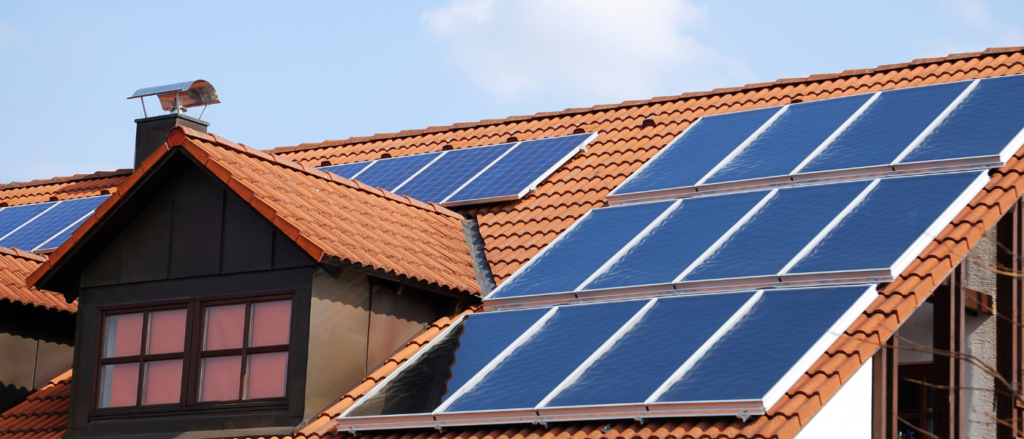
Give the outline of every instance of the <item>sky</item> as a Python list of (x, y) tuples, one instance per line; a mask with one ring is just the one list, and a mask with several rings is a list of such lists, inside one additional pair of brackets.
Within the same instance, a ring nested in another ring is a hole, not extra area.
[[(1024, 46), (1024, 2), (967, 0), (823, 2), (819, 1), (651, 0), (438, 0), (371, 2), (175, 2), (2, 2), (0, 13), (0, 182), (21, 181), (132, 167), (136, 118), (144, 116), (139, 101), (125, 99), (140, 88), (199, 79), (211, 81), (223, 103), (209, 107), (202, 118), (211, 123), (210, 132), (262, 149), (357, 136), (635, 100), (882, 65), (995, 47)], [(146, 102), (151, 115), (159, 111), (155, 100)]]

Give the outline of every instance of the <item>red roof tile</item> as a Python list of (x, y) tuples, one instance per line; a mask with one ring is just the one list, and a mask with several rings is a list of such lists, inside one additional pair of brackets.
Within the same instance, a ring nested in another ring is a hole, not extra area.
[(374, 188), (362, 187), (348, 180), (205, 133), (179, 127), (169, 133), (169, 144), (157, 149), (118, 189), (117, 194), (109, 199), (72, 234), (72, 238), (52, 253), (49, 263), (44, 264), (26, 280), (32, 286), (55, 265), (123, 195), (127, 195), (135, 183), (170, 151), (180, 148), (192, 156), (317, 261), (330, 263), (335, 261), (348, 266), (365, 267), (454, 290), (475, 294), (479, 291), (461, 224), (461, 216), (437, 205), (429, 205)]
[(6, 205), (10, 206), (40, 203), (50, 201), (83, 198), (104, 195), (111, 192), (133, 172), (129, 169), (107, 172), (100, 172), (84, 175), (77, 175), (69, 177), (56, 177), (45, 180), (36, 180), (29, 182), (14, 182), (0, 185), (0, 206)]
[(70, 392), (70, 381), (72, 373), (70, 370), (50, 381), (48, 385), (29, 395), (26, 400), (10, 409), (0, 415), (0, 439), (55, 439), (61, 437), (65, 432), (67, 426)]
[(0, 247), (0, 301), (6, 301), (58, 311), (63, 311), (73, 313), (77, 311), (77, 302), (67, 303), (61, 295), (50, 291), (27, 287), (25, 278), (42, 264), (47, 261), (46, 257), (17, 249)]

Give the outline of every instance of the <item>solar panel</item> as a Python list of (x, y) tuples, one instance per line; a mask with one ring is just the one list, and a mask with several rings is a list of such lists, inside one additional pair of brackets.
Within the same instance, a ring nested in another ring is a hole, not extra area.
[[(1024, 96), (1024, 74), (979, 80), (977, 86), (921, 144), (912, 151), (900, 163), (918, 162), (953, 159), (978, 156), (999, 156), (1009, 152), (1015, 152), (1022, 142), (1022, 125), (1024, 125), (1024, 108), (1020, 104)], [(1005, 162), (1009, 156), (999, 157)]]
[[(34, 250), (55, 248), (68, 238), (61, 239), (56, 235), (64, 235), (69, 236), (73, 225), (80, 223), (108, 197), (101, 196), (50, 203), (46, 203), (47, 207), (39, 214), (26, 221), (15, 230), (0, 238), (0, 246), (11, 247), (27, 250)], [(29, 212), (38, 210), (44, 205), (29, 205), (40, 207), (28, 210), (29, 206), (20, 206), (12, 209), (22, 208)]]
[[(805, 370), (878, 295), (872, 285), (759, 291), (556, 306), (513, 312), (483, 312), (466, 317), (413, 357), (338, 418), (339, 430), (587, 419), (596, 417), (704, 415), (744, 415), (765, 413)], [(718, 389), (717, 398), (705, 397)]]
[(576, 306), (559, 307), (550, 319), (528, 340), (498, 362), (467, 391), (454, 397), (451, 404), (440, 408), (439, 413), (520, 409), (531, 410), (540, 403), (543, 399), (645, 305), (646, 301), (625, 301)]
[(591, 210), (557, 238), (542, 253), (535, 257), (491, 294), (492, 298), (503, 298), (573, 291), (595, 271), (671, 205), (671, 201)]
[(439, 203), (510, 149), (513, 144), (503, 144), (485, 148), (471, 148), (449, 151), (432, 164), (401, 187), (395, 192), (421, 201)]
[(547, 313), (548, 309), (531, 309), (531, 310), (485, 313), (471, 315), (451, 326), (431, 343), (430, 347), (408, 360), (402, 373), (394, 374), (375, 388), (373, 393), (365, 397), (360, 405), (350, 412), (350, 416), (370, 416), (430, 413), (474, 376)]
[(785, 107), (785, 111), (752, 142), (702, 183), (708, 184), (776, 176), (787, 176), (811, 153), (828, 138), (870, 99), (871, 95), (860, 95), (849, 97), (830, 99)]
[[(655, 403), (689, 403), (730, 400), (762, 402), (773, 388), (784, 387), (783, 392), (802, 375), (836, 337), (829, 337), (830, 328), (841, 327), (831, 331), (838, 335), (863, 310), (862, 306), (853, 307), (865, 297), (864, 286), (839, 288), (765, 291), (749, 313), (684, 374), (654, 399)], [(782, 381), (789, 374), (790, 380)]]
[[(584, 289), (596, 289), (661, 284), (670, 285), (676, 277), (697, 259), (756, 205), (766, 197), (766, 191), (741, 194), (685, 199), (659, 224), (627, 250), (592, 282), (586, 285)], [(716, 221), (708, 221), (709, 212), (715, 212)], [(606, 226), (613, 229), (618, 224), (610, 223)]]
[[(636, 324), (569, 384), (547, 403), (545, 407), (590, 406), (613, 404), (642, 404), (689, 358), (754, 295), (749, 292), (731, 294), (721, 294), (658, 299)], [(623, 385), (624, 377), (629, 377), (629, 385)]]
[(356, 163), (352, 163), (318, 168), (322, 171), (330, 172), (345, 178), (351, 179), (362, 171), (373, 162), (360, 162)]
[(763, 109), (703, 117), (693, 124), (671, 144), (665, 148), (615, 190), (611, 194), (626, 194), (639, 193), (671, 188), (693, 186), (734, 150), (761, 128), (778, 112), (779, 108)]
[(0, 208), (0, 241), (12, 232), (21, 227), (27, 222), (41, 213), (55, 205), (56, 201), (51, 203), (45, 203), (17, 206)]
[(923, 248), (981, 188), (989, 180), (986, 172), (964, 172), (945, 174), (881, 179), (861, 203), (844, 218), (804, 257), (787, 272), (791, 274), (857, 270), (888, 270), (897, 262), (915, 257)]
[[(932, 172), (985, 168), (1003, 165), (1024, 141), (1024, 109), (1015, 103), (1024, 98), (1024, 75), (1009, 76), (895, 90), (755, 110), (774, 114), (762, 125), (753, 131), (750, 112), (733, 113), (701, 118), (646, 163), (608, 196), (612, 202), (630, 202), (685, 196), (698, 192), (736, 190), (824, 179), (857, 178), (898, 174), (909, 171)], [(710, 129), (706, 122), (715, 122), (715, 129)]]
[(969, 85), (969, 81), (895, 90), (879, 93), (876, 101), (829, 145), (799, 171), (807, 173), (848, 168), (861, 168), (875, 166), (887, 166), (895, 160), (933, 120), (937, 118)]
[(520, 198), (537, 185), (541, 180), (566, 161), (596, 135), (592, 133), (574, 135), (522, 142), (506, 155), (496, 162), (482, 175), (444, 200), (444, 205), (457, 205), (478, 200), (497, 200), (503, 198)]
[(353, 177), (358, 180), (368, 185), (392, 191), (433, 161), (443, 153), (426, 154), (377, 160)]
[(719, 248), (680, 280), (687, 281), (748, 277), (775, 276), (822, 230), (867, 187), (869, 182), (858, 182), (802, 187), (781, 190), (745, 224), (725, 240)]

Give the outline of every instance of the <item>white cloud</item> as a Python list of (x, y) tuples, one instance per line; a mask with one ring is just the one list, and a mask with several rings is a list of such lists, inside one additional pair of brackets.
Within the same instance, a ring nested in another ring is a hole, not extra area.
[(446, 45), (450, 59), (484, 90), (505, 101), (543, 93), (567, 94), (602, 101), (648, 98), (657, 95), (701, 90), (717, 86), (741, 84), (754, 79), (753, 72), (742, 62), (724, 55), (683, 32), (706, 24), (709, 11), (686, 0), (650, 0), (623, 2), (612, 0), (525, 0), (516, 2), (496, 0), (454, 0), (450, 4), (424, 13), (422, 19), (429, 33)]

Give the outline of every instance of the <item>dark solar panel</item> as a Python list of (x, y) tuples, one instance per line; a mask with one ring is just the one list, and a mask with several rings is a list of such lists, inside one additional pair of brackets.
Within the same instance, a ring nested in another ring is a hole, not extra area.
[(352, 179), (357, 174), (373, 162), (361, 162), (357, 163), (352, 163), (318, 168), (325, 172), (330, 172), (345, 178)]
[(791, 106), (771, 125), (750, 144), (704, 182), (706, 184), (766, 177), (788, 175), (812, 152), (820, 145), (857, 111), (872, 96), (866, 94), (855, 96), (824, 100)]
[[(70, 231), (65, 230), (82, 220), (108, 197), (104, 196), (63, 201), (51, 204), (51, 208), (0, 240), (0, 246), (12, 247), (27, 250), (35, 250), (45, 248), (54, 248), (60, 245), (64, 240), (57, 241), (57, 235), (64, 231), (69, 235)], [(42, 247), (45, 242), (46, 247)]]
[(705, 117), (689, 127), (674, 143), (649, 162), (615, 190), (614, 194), (638, 193), (666, 189), (693, 186), (773, 116), (778, 112), (779, 108), (763, 109)]
[(888, 91), (880, 94), (878, 99), (825, 149), (799, 171), (803, 173), (872, 166), (889, 165), (937, 117), (969, 86), (969, 80), (953, 83)]
[(368, 185), (392, 191), (426, 166), (441, 153), (427, 154), (385, 159), (374, 161), (373, 165), (358, 174), (355, 179)]
[(1021, 146), (1017, 144), (1009, 145), (1010, 141), (1019, 134), (1024, 126), (1024, 107), (1020, 104), (1024, 99), (1024, 74), (1004, 77), (983, 79), (979, 81), (976, 89), (971, 92), (927, 138), (904, 159), (900, 163), (921, 162), (979, 156), (991, 156), (998, 155), (1009, 146), (1015, 150)]
[(511, 143), (482, 148), (471, 148), (450, 151), (395, 192), (401, 195), (405, 195), (421, 201), (439, 203), (497, 159), (513, 145)]
[(559, 238), (548, 246), (543, 253), (535, 257), (513, 277), (496, 289), (489, 298), (513, 297), (573, 291), (669, 206), (670, 201), (593, 210)]
[(517, 198), (525, 194), (528, 189), (540, 179), (547, 176), (555, 167), (561, 164), (582, 147), (583, 142), (590, 138), (592, 133), (582, 134), (523, 142), (493, 165), (482, 175), (445, 200), (445, 204), (515, 196)]
[[(74, 222), (66, 226), (59, 232), (40, 244), (35, 250), (44, 250), (56, 248), (69, 239), (77, 227), (83, 223), (94, 210), (108, 198), (107, 196), (83, 199), (78, 203), (68, 206), (68, 211), (64, 213), (65, 219), (74, 219)], [(79, 213), (83, 214), (76, 219), (73, 217)]]
[(7, 207), (0, 209), (0, 240), (7, 236), (30, 220), (55, 204), (56, 202), (51, 203), (46, 203)]
[(610, 349), (584, 371), (575, 382), (567, 387), (548, 403), (547, 407), (642, 403), (712, 336), (754, 293), (741, 293), (669, 298), (662, 298)]

